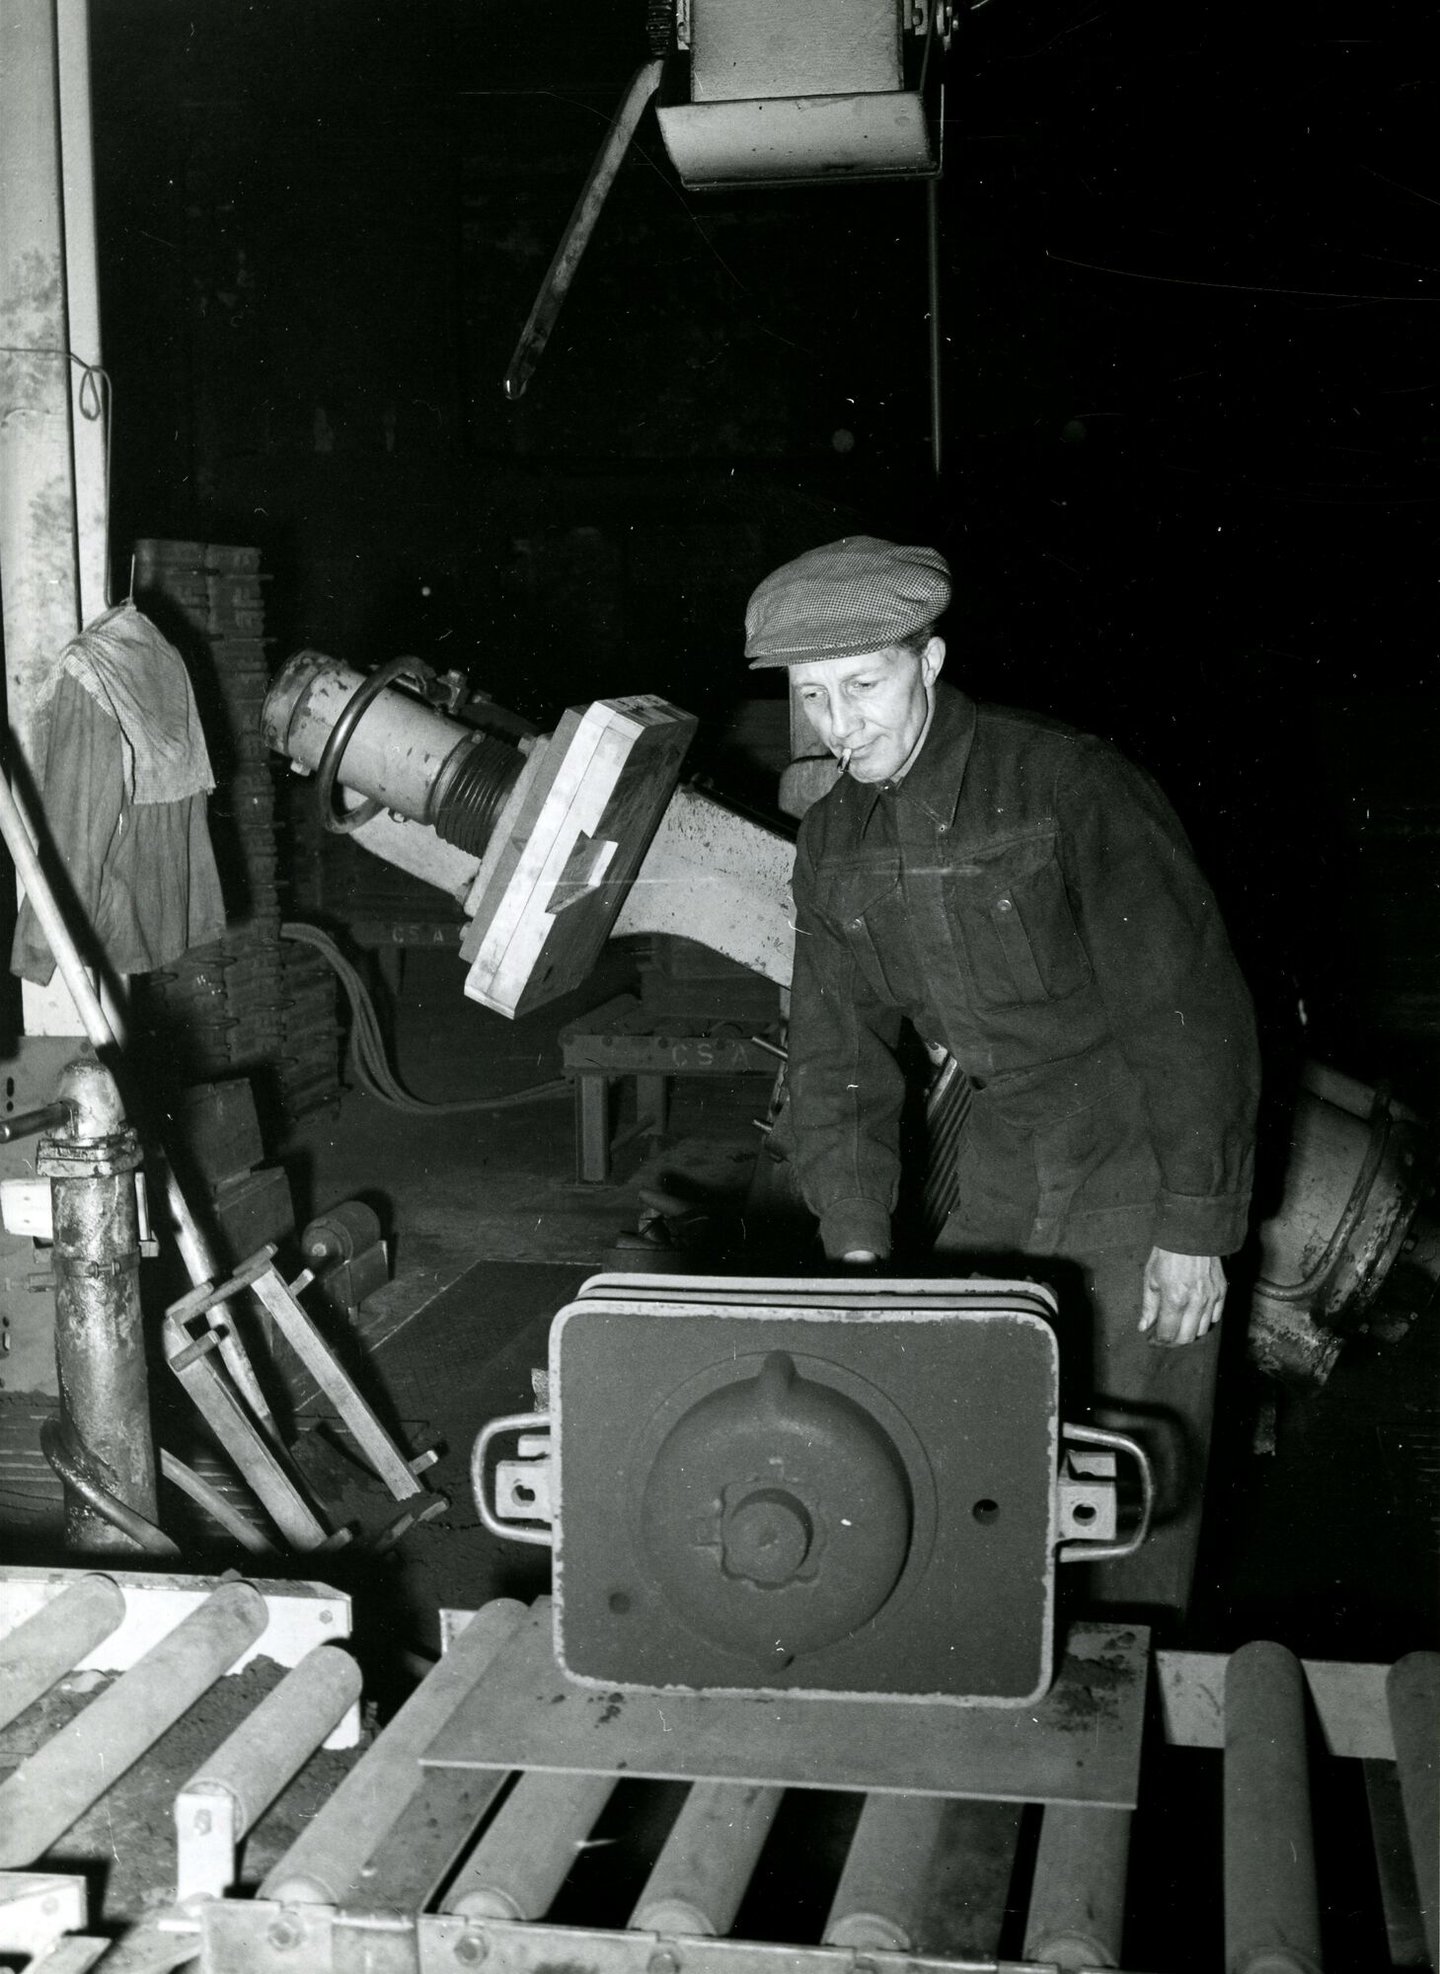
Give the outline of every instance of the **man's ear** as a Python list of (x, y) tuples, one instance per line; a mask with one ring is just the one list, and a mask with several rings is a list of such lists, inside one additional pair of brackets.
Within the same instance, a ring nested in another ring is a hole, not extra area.
[(944, 639), (937, 634), (931, 636), (921, 656), (922, 672), (927, 686), (933, 684), (942, 669), (946, 653), (946, 645)]

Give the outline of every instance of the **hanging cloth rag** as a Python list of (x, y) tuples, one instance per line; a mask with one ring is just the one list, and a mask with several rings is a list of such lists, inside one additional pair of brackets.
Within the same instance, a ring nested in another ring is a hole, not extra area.
[[(143, 973), (168, 965), (188, 949), (217, 939), (226, 928), (223, 901), (206, 819), (206, 797), (215, 784), (188, 674), (179, 653), (129, 601), (97, 618), (62, 652), (53, 696), (41, 794), (44, 819), (78, 905), (115, 973)], [(42, 985), (50, 981), (55, 961), (27, 898), (17, 921), (11, 964), (13, 973)]]

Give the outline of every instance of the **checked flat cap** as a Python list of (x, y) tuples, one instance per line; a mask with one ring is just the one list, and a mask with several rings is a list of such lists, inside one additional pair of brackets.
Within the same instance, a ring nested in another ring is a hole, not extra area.
[(904, 546), (861, 534), (809, 551), (777, 569), (762, 581), (751, 596), (746, 613), (746, 654), (753, 669), (864, 655), (891, 646), (938, 617), (951, 598), (949, 566), (937, 550), (921, 546)]

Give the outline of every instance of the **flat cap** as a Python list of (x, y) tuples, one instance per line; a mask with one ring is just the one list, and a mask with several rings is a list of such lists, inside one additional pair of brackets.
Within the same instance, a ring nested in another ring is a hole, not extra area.
[(937, 550), (921, 546), (904, 546), (859, 534), (809, 551), (769, 574), (753, 592), (746, 611), (746, 653), (753, 669), (864, 655), (890, 646), (937, 618), (951, 598), (949, 566)]

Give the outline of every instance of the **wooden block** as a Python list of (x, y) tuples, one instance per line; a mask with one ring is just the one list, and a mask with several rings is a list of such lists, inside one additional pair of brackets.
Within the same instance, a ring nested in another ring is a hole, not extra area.
[(263, 1160), (264, 1151), (253, 1092), (248, 1078), (240, 1077), (191, 1086), (184, 1091), (176, 1108), (174, 1127), (184, 1151), (207, 1185), (214, 1189), (249, 1172)]

